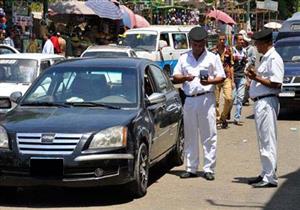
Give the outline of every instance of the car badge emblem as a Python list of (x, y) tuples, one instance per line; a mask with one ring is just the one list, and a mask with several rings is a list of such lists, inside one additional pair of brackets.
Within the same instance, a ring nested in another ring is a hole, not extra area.
[(55, 134), (42, 134), (41, 139), (41, 143), (46, 144), (52, 144), (54, 140), (55, 136)]

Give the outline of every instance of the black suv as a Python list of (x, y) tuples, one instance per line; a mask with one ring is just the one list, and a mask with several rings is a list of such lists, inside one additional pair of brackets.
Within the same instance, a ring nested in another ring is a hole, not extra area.
[(49, 185), (64, 186), (90, 186), (123, 184), (127, 183), (131, 191), (137, 196), (142, 196), (146, 193), (149, 167), (168, 155), (173, 163), (178, 165), (183, 163), (183, 136), (182, 107), (179, 96), (165, 73), (154, 63), (148, 60), (128, 58), (112, 59), (101, 59), (92, 58), (66, 61), (48, 69), (37, 79), (22, 98), (20, 92), (16, 92), (11, 95), (11, 100), (17, 102), (18, 106), (7, 114), (5, 118), (0, 124), (0, 185), (15, 186)]

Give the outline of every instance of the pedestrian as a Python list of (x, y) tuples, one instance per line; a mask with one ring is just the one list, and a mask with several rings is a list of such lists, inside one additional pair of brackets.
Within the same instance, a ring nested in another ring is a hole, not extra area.
[[(255, 66), (256, 60), (256, 54), (257, 54), (255, 46), (253, 46), (251, 42), (252, 42), (251, 38), (250, 38), (245, 30), (242, 30), (238, 33), (243, 35), (244, 44), (243, 46), (246, 51), (247, 61), (246, 65), (245, 69), (246, 68), (250, 65), (251, 65)], [(245, 105), (249, 105), (249, 90), (250, 82), (249, 78), (246, 77), (245, 89), (244, 96), (242, 104)]]
[(5, 34), (5, 39), (3, 40), (3, 44), (8, 45), (14, 48), (15, 48), (14, 40), (15, 36), (15, 32), (12, 30), (7, 30), (6, 32), (5, 30), (4, 36)]
[[(219, 37), (218, 43), (217, 45), (212, 51), (220, 56), (226, 76), (226, 79), (221, 83), (216, 85), (215, 91), (216, 101), (216, 112), (217, 122), (220, 123), (222, 128), (227, 128), (228, 126), (227, 118), (229, 117), (232, 105), (232, 94), (234, 85), (233, 74), (233, 56), (231, 48), (225, 45), (226, 35), (224, 34), (220, 34)], [(221, 114), (219, 107), (220, 105), (220, 97), (221, 91), (223, 91), (224, 101), (223, 110)]]
[(50, 39), (50, 34), (46, 33), (43, 36), (45, 42), (42, 52), (44, 54), (54, 54), (54, 46), (51, 40)]
[(242, 34), (237, 34), (235, 37), (236, 41), (236, 45), (233, 49), (234, 65), (233, 64), (234, 72), (234, 94), (233, 92), (234, 98), (234, 103), (236, 107), (234, 115), (234, 124), (238, 125), (242, 125), (240, 121), (241, 120), (242, 104), (244, 96), (245, 90), (246, 81), (244, 72), (246, 65), (247, 61), (247, 57), (246, 50), (243, 48), (244, 42)]
[(58, 36), (57, 33), (53, 33), (51, 37), (50, 38), (51, 41), (54, 47), (54, 53), (56, 54), (60, 54), (61, 52), (60, 45), (58, 40)]
[(62, 37), (60, 32), (57, 32), (58, 41), (60, 50), (60, 54), (59, 52), (60, 55), (66, 56), (66, 40)]
[(284, 66), (282, 58), (276, 51), (272, 43), (272, 29), (264, 29), (264, 30), (257, 32), (253, 35), (258, 52), (263, 54), (262, 61), (256, 72), (253, 68), (247, 68), (246, 75), (251, 79), (250, 92), (250, 96), (254, 102), (254, 113), (257, 134), (262, 170), (260, 174), (256, 179), (249, 180), (249, 184), (256, 188), (267, 187), (277, 187), (278, 181), (276, 174), (277, 168), (277, 127), (276, 122), (279, 111), (279, 101), (277, 96), (280, 92), (284, 74)]
[(40, 49), (39, 44), (36, 38), (36, 36), (33, 32), (30, 37), (29, 44), (28, 44), (26, 52), (31, 53), (36, 53), (40, 52)]
[(184, 150), (187, 161), (186, 167), (186, 171), (179, 176), (182, 178), (196, 177), (199, 163), (199, 143), (201, 139), (204, 153), (204, 177), (208, 180), (214, 180), (214, 176), (216, 163), (216, 156), (217, 136), (216, 119), (215, 104), (214, 85), (223, 82), (225, 78), (224, 70), (219, 56), (207, 50), (206, 47), (208, 32), (202, 27), (194, 27), (189, 33), (189, 37), (192, 49), (189, 51), (181, 55), (175, 68), (173, 74), (175, 83), (183, 83), (183, 90), (186, 96), (184, 107), (184, 124), (185, 146)]

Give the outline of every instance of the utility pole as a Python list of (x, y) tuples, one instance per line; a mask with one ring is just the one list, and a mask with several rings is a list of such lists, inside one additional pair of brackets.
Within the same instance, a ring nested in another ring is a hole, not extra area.
[(247, 7), (246, 22), (246, 31), (251, 31), (250, 15), (250, 0), (247, 0)]

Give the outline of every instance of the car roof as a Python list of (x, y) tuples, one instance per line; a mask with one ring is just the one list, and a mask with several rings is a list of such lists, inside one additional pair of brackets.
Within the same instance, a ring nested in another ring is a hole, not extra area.
[(195, 27), (195, 25), (162, 25), (150, 25), (152, 26), (141, 28), (131, 29), (125, 32), (128, 33), (134, 32), (149, 31), (162, 32), (166, 32), (171, 31), (169, 32), (176, 31), (182, 31), (187, 32), (191, 30), (191, 29)]
[(277, 41), (276, 43), (287, 42), (296, 42), (300, 41), (300, 36), (292, 36), (294, 37), (289, 37), (283, 38)]
[(52, 67), (50, 68), (79, 67), (103, 67), (118, 68), (122, 67), (131, 68), (137, 68), (141, 66), (145, 65), (149, 63), (156, 64), (150, 60), (146, 59), (126, 57), (118, 58), (117, 62), (115, 58), (102, 58), (92, 57), (90, 58), (81, 58), (69, 59), (59, 63), (54, 66), (56, 67)]
[(53, 58), (64, 58), (64, 56), (54, 54), (50, 54), (34, 53), (20, 53), (18, 54), (4, 54), (0, 55), (0, 58), (13, 59), (30, 59), (39, 60)]
[(89, 47), (88, 48), (86, 51), (110, 51), (127, 52), (130, 48), (131, 50), (131, 48), (127, 46), (113, 45), (93, 45)]

